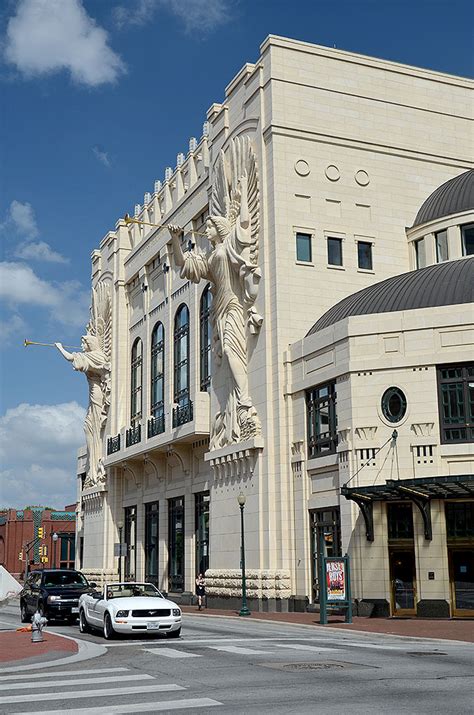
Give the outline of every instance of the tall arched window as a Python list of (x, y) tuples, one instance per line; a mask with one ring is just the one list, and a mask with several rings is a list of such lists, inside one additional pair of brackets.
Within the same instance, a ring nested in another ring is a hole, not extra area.
[(182, 304), (176, 313), (174, 327), (174, 400), (181, 408), (189, 403), (189, 311), (186, 305)]
[(150, 411), (153, 418), (162, 418), (164, 414), (164, 333), (163, 324), (160, 322), (155, 325), (152, 333), (151, 342), (151, 384)]
[(131, 422), (132, 426), (136, 426), (140, 422), (142, 415), (142, 380), (143, 358), (143, 351), (141, 339), (137, 338), (132, 346), (131, 359)]
[(208, 391), (211, 379), (211, 350), (212, 332), (211, 315), (212, 295), (209, 284), (202, 293), (200, 304), (200, 391)]

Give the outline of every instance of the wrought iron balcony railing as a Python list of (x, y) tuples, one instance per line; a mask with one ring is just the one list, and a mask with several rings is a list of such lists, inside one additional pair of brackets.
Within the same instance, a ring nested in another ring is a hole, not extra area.
[(165, 430), (165, 415), (161, 415), (156, 417), (152, 417), (148, 420), (147, 429), (147, 434), (148, 438), (150, 438), (163, 433)]
[(120, 433), (115, 436), (107, 438), (107, 456), (120, 451), (121, 446), (121, 438)]
[(135, 426), (133, 426), (126, 430), (126, 448), (136, 444), (140, 443), (141, 439), (141, 425), (140, 423)]
[(181, 406), (180, 405), (176, 406), (173, 410), (173, 428), (178, 427), (193, 420), (193, 404), (190, 400), (189, 402)]

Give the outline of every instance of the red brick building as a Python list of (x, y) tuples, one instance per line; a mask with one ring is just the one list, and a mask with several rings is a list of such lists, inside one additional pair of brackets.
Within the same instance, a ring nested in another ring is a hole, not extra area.
[(0, 512), (0, 563), (16, 578), (23, 576), (28, 561), (28, 570), (35, 568), (74, 568), (75, 562), (75, 538), (76, 504), (65, 506), (64, 511), (51, 510), (40, 506), (34, 506), (21, 510), (10, 509)]

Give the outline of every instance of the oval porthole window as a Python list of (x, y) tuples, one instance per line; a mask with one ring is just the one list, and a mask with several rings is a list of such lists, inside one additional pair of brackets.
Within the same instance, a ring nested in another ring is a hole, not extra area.
[(406, 414), (407, 406), (406, 398), (403, 392), (397, 387), (392, 386), (385, 391), (382, 397), (381, 406), (384, 417), (391, 423), (397, 423), (401, 421)]

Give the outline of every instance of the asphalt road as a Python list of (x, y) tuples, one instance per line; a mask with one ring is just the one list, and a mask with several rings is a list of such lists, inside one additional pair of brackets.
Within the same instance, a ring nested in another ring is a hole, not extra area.
[[(169, 640), (164, 637), (127, 638), (106, 643), (100, 634), (81, 636), (75, 626), (52, 626), (50, 630), (106, 646), (106, 653), (99, 657), (64, 666), (59, 663), (49, 668), (3, 673), (0, 667), (0, 713), (61, 713), (91, 715), (114, 713), (169, 712), (182, 710), (240, 715), (251, 713), (279, 715), (317, 713), (327, 715), (381, 713), (468, 714), (474, 711), (474, 648), (473, 644), (320, 629), (316, 632), (309, 626), (216, 617), (199, 617), (184, 614), (182, 636), (179, 640)], [(0, 609), (0, 628), (19, 626), (19, 620), (13, 608)]]

